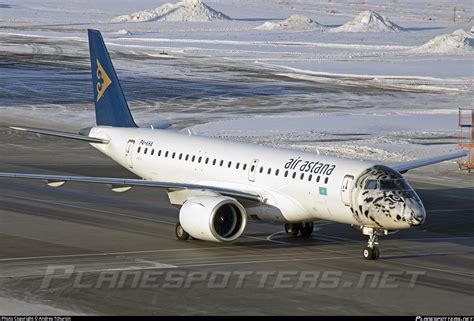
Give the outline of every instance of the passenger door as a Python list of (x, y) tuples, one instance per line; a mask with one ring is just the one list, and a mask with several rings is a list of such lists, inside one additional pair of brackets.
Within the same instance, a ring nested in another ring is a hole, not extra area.
[(136, 140), (129, 140), (127, 143), (125, 152), (125, 156), (126, 164), (127, 164), (129, 168), (133, 168), (133, 162), (132, 158), (133, 152), (133, 148), (135, 141)]
[(252, 182), (256, 181), (255, 180), (255, 172), (257, 171), (257, 167), (259, 160), (254, 158), (250, 164), (248, 172), (248, 180)]
[(355, 176), (350, 175), (346, 175), (343, 180), (342, 184), (341, 193), (341, 197), (344, 204), (348, 206), (350, 205), (350, 199), (351, 187), (354, 177)]

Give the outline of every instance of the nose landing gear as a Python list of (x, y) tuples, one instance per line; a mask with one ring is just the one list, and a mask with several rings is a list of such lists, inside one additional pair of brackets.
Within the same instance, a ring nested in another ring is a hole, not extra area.
[(370, 260), (375, 260), (379, 258), (380, 254), (380, 252), (378, 246), (378, 238), (376, 234), (374, 233), (369, 236), (368, 245), (368, 246), (364, 248), (363, 253), (364, 258)]
[(368, 260), (374, 260), (378, 259), (380, 255), (380, 251), (378, 247), (378, 236), (381, 235), (388, 235), (388, 230), (366, 227), (361, 227), (361, 230), (364, 235), (368, 235), (369, 237), (367, 247), (364, 248), (363, 253), (363, 257)]

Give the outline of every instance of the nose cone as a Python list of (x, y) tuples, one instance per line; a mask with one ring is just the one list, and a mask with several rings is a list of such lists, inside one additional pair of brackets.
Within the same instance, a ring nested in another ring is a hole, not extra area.
[(405, 207), (403, 215), (406, 220), (407, 223), (411, 226), (418, 226), (424, 223), (426, 216), (426, 214), (425, 209), (422, 203), (417, 199), (406, 199), (406, 207)]

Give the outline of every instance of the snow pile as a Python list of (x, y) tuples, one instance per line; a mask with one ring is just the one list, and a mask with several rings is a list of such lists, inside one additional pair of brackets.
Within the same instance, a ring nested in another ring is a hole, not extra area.
[(164, 4), (157, 8), (144, 10), (127, 15), (118, 16), (111, 19), (111, 22), (143, 22), (156, 20), (165, 21), (182, 21), (203, 22), (217, 20), (230, 20), (230, 18), (224, 14), (211, 8), (200, 0), (184, 0), (175, 4), (169, 3)]
[(117, 30), (119, 31), (115, 32), (115, 34), (120, 35), (129, 35), (133, 34), (129, 31), (125, 29), (120, 29), (122, 30)]
[(111, 22), (115, 23), (126, 22), (145, 22), (155, 20), (161, 16), (170, 12), (175, 8), (173, 4), (167, 3), (155, 9), (149, 9), (136, 12), (129, 15), (123, 15), (112, 18)]
[(322, 25), (314, 21), (308, 17), (300, 14), (294, 14), (286, 19), (278, 22), (267, 22), (255, 28), (258, 29), (265, 30), (284, 29), (310, 29), (323, 28)]
[(232, 19), (221, 12), (215, 10), (204, 3), (200, 0), (184, 0), (178, 8), (163, 16), (160, 20), (165, 21), (184, 21), (203, 22), (217, 20), (230, 20)]
[(339, 27), (329, 30), (329, 32), (394, 32), (403, 31), (404, 29), (396, 24), (390, 21), (388, 18), (373, 11), (362, 11), (352, 20)]
[(413, 52), (424, 53), (448, 53), (452, 54), (459, 53), (468, 53), (474, 51), (474, 39), (473, 34), (462, 29), (459, 29), (450, 34), (444, 34), (436, 37), (424, 44), (412, 50)]

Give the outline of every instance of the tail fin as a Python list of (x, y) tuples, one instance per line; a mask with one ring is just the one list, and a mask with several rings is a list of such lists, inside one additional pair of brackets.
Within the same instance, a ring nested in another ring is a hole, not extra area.
[(104, 125), (116, 127), (137, 127), (130, 112), (129, 108), (121, 87), (113, 66), (100, 31), (88, 29), (88, 34), (92, 76), (94, 97), (96, 116), (96, 121), (97, 125)]

